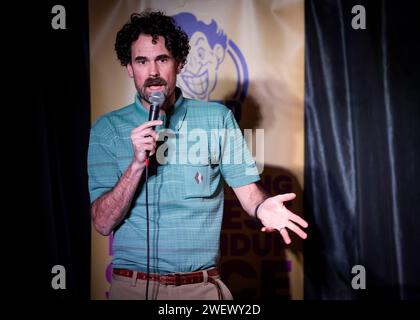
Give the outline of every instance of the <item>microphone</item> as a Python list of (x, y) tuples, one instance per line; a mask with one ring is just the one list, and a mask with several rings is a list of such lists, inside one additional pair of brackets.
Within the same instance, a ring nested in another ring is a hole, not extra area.
[[(165, 100), (165, 96), (163, 92), (153, 92), (149, 97), (150, 106), (149, 117), (149, 121), (156, 120), (158, 119), (159, 115), (159, 110), (161, 106)], [(153, 125), (152, 129), (154, 130), (155, 128)]]
[[(149, 97), (148, 99), (150, 103), (149, 117), (148, 121), (157, 120), (157, 118), (158, 120), (160, 107), (161, 107), (165, 100), (165, 96), (163, 92), (157, 91), (158, 92), (153, 92)], [(149, 156), (150, 151), (146, 150), (147, 159)], [(151, 130), (155, 130), (155, 126), (153, 126)]]

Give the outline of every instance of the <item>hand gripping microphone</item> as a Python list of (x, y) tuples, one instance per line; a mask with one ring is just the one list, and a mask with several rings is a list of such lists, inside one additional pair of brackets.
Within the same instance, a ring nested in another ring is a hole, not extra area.
[[(150, 95), (148, 99), (150, 103), (149, 120), (148, 118), (149, 121), (156, 120), (158, 120), (160, 107), (161, 107), (165, 100), (165, 96), (163, 92), (154, 92)], [(147, 159), (149, 156), (150, 151), (146, 150)], [(151, 130), (155, 130), (155, 126), (153, 126)]]

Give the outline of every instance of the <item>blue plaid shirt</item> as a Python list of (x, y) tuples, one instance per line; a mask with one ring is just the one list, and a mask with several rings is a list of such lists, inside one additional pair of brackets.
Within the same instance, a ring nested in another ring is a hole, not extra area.
[[(165, 124), (156, 128), (165, 143), (165, 148), (158, 148), (157, 154), (165, 155), (166, 162), (150, 167), (148, 186), (150, 227), (150, 271), (156, 273), (189, 272), (216, 266), (219, 253), (219, 242), (223, 210), (223, 179), (232, 187), (239, 187), (259, 180), (256, 164), (250, 155), (238, 126), (231, 111), (222, 104), (186, 99), (177, 88), (178, 97), (169, 119), (161, 117)], [(137, 94), (134, 103), (128, 106), (99, 117), (92, 127), (91, 131), (88, 158), (89, 189), (92, 202), (115, 186), (133, 159), (133, 149), (130, 137), (132, 130), (148, 120), (149, 111), (143, 106)], [(145, 272), (147, 260), (145, 191), (144, 174), (132, 203), (132, 207), (120, 225), (114, 230), (113, 257), (112, 263), (114, 268), (123, 268)]]

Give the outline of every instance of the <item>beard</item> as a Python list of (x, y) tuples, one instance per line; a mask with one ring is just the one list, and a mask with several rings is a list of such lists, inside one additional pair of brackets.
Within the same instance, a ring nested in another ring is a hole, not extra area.
[(152, 86), (164, 86), (164, 88), (162, 91), (165, 96), (165, 98), (167, 98), (169, 93), (169, 89), (167, 83), (163, 78), (158, 77), (156, 78), (149, 78), (145, 80), (142, 87), (138, 88), (137, 89), (141, 99), (145, 101), (150, 104), (149, 98), (149, 94), (147, 93), (147, 89)]

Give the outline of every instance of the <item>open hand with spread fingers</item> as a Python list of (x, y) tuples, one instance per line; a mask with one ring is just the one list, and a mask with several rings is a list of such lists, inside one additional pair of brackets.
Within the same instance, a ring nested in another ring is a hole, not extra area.
[(261, 231), (266, 232), (280, 232), (286, 244), (290, 244), (291, 240), (287, 229), (288, 229), (296, 233), (300, 238), (305, 239), (307, 238), (307, 234), (300, 227), (306, 228), (309, 225), (306, 221), (286, 208), (284, 202), (292, 200), (297, 196), (293, 193), (287, 193), (268, 198), (259, 206), (256, 213), (263, 226)]

